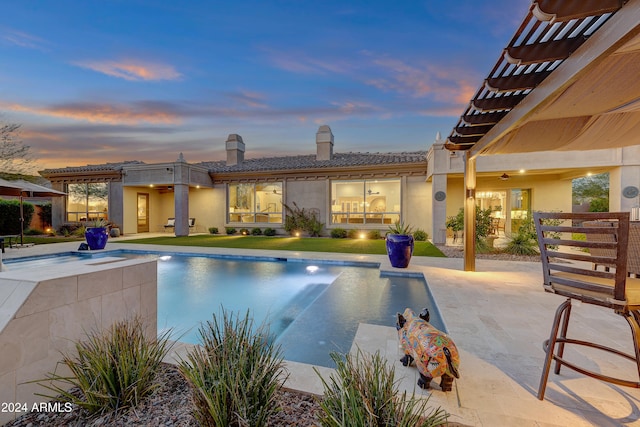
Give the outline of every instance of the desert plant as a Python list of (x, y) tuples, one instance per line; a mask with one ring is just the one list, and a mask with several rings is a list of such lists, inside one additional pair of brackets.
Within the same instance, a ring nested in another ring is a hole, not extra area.
[(269, 338), (269, 332), (265, 323), (254, 330), (249, 310), (243, 318), (237, 315), (230, 314), (223, 309), (220, 317), (213, 315), (212, 321), (208, 321), (198, 329), (202, 345), (191, 350), (179, 366), (181, 371), (192, 386), (196, 409), (194, 415), (197, 421), (204, 426), (265, 426), (269, 417), (279, 409), (276, 399), (276, 394), (285, 378), (284, 367), (280, 347), (275, 345)]
[(421, 399), (414, 396), (408, 397), (406, 392), (399, 393), (393, 366), (389, 367), (383, 357), (377, 352), (372, 355), (365, 355), (359, 348), (355, 354), (341, 355), (332, 351), (331, 356), (336, 365), (335, 373), (330, 375), (328, 380), (320, 376), (324, 389), (324, 395), (320, 400), (321, 412), (319, 418), (320, 424), (327, 427), (350, 426), (361, 426), (365, 427), (384, 426), (411, 427), (420, 426), (438, 426), (446, 423), (448, 414), (440, 408), (435, 409), (428, 407), (428, 399)]
[(503, 252), (515, 255), (534, 255), (538, 254), (537, 245), (536, 240), (532, 239), (530, 234), (523, 232), (510, 236), (509, 240), (507, 244), (503, 250)]
[(257, 236), (262, 235), (262, 231), (261, 229), (256, 227), (257, 228), (252, 228), (251, 233), (251, 235)]
[(216, 227), (209, 227), (208, 230), (210, 234), (217, 234), (219, 233), (219, 229)]
[[(158, 385), (154, 381), (163, 359), (171, 348), (169, 337), (172, 331), (168, 330), (157, 337), (149, 338), (144, 336), (144, 326), (141, 318), (137, 317), (133, 319), (117, 322), (105, 331), (88, 333), (87, 340), (76, 342), (75, 347), (78, 356), (63, 354), (62, 364), (70, 370), (72, 375), (68, 377), (50, 373), (45, 380), (38, 381), (42, 386), (55, 393), (57, 399), (75, 404), (93, 414), (102, 414), (111, 410), (119, 410), (136, 406), (143, 398), (151, 393)], [(79, 396), (72, 392), (72, 387), (79, 389)]]
[(225, 230), (227, 235), (232, 235), (236, 233), (237, 233), (237, 229), (233, 227), (226, 227)]
[(331, 230), (330, 236), (333, 238), (346, 238), (347, 236), (347, 230), (346, 230), (342, 228), (335, 228)]
[(269, 228), (265, 228), (265, 229), (263, 232), (264, 235), (267, 236), (275, 236), (276, 234), (276, 230), (272, 228), (268, 227)]
[(419, 228), (418, 228), (413, 234), (415, 240), (418, 241), (426, 241), (428, 238), (428, 233), (423, 230)]
[(405, 223), (398, 220), (394, 222), (394, 224), (389, 226), (387, 234), (410, 235), (412, 234), (413, 228), (408, 225), (403, 224)]
[(84, 237), (86, 232), (86, 227), (83, 225), (81, 225), (73, 231), (72, 235), (76, 236), (77, 237)]
[(284, 229), (291, 234), (292, 234), (298, 231), (305, 231), (312, 237), (319, 237), (325, 224), (319, 221), (316, 213), (312, 210), (306, 210), (305, 208), (301, 208), (293, 201), (293, 208), (283, 203), (286, 213), (284, 225)]

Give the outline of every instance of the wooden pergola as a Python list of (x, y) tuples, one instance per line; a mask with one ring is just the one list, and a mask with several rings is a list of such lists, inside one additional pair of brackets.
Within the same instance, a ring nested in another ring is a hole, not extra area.
[(478, 156), (556, 150), (586, 150), (640, 145), (640, 0), (534, 0), (520, 26), (491, 71), (471, 100), (445, 143), (446, 149), (465, 152), (465, 191), (464, 270), (475, 271), (475, 196), (476, 180), (475, 163)]

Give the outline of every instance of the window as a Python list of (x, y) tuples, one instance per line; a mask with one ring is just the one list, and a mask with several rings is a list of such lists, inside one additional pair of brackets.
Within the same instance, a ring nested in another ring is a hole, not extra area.
[(85, 183), (81, 184), (68, 184), (66, 191), (68, 195), (67, 197), (66, 216), (68, 222), (77, 222), (94, 221), (100, 219), (108, 220), (108, 183)]
[(259, 223), (282, 223), (283, 216), (282, 195), (282, 182), (275, 182), (273, 183), (241, 183), (228, 185), (228, 201), (227, 205), (228, 217), (228, 222)]
[(528, 189), (512, 189), (510, 195), (511, 200), (510, 207), (511, 231), (517, 232), (521, 224), (529, 219), (531, 210), (530, 200), (531, 202), (531, 191)]
[(400, 219), (401, 193), (401, 183), (399, 179), (367, 180), (331, 181), (331, 224), (391, 224)]

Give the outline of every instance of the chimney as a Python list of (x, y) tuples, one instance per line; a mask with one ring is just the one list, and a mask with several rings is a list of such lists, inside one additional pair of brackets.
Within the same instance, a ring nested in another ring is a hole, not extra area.
[(229, 134), (228, 138), (226, 142), (227, 161), (226, 162), (227, 166), (231, 166), (239, 164), (242, 164), (244, 160), (245, 144), (244, 144), (241, 136), (237, 134)]
[(333, 151), (334, 137), (329, 126), (327, 125), (320, 126), (316, 135), (317, 152), (316, 156), (316, 160), (320, 161), (325, 160), (331, 160), (333, 156)]

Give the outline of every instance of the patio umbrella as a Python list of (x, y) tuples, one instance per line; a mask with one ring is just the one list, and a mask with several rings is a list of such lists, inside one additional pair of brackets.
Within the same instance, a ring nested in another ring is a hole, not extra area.
[(15, 196), (19, 197), (20, 203), (20, 225), (21, 229), (20, 236), (20, 244), (23, 245), (24, 225), (23, 200), (26, 197), (30, 198), (35, 197), (56, 197), (65, 196), (66, 193), (49, 188), (23, 180), (11, 181), (0, 179), (0, 195)]

